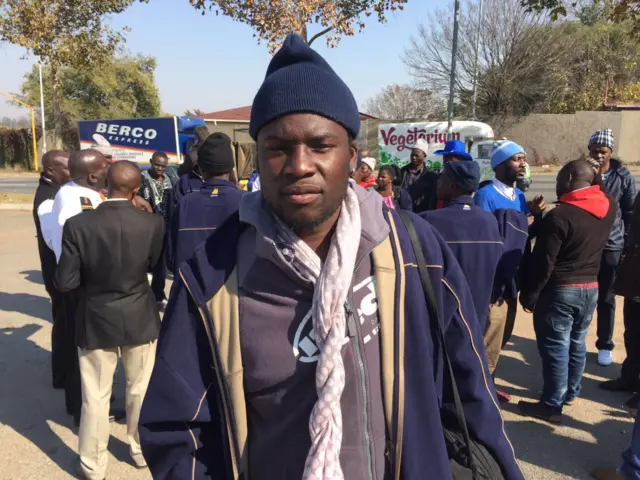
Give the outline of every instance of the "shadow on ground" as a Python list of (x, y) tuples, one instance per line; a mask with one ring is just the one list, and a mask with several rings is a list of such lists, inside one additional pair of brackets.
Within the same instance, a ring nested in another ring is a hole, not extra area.
[[(521, 416), (516, 402), (504, 406), (504, 410), (521, 417), (518, 421), (507, 421), (506, 425), (518, 459), (567, 476), (574, 479), (588, 479), (593, 468), (605, 466), (616, 467), (622, 451), (627, 448), (631, 438), (632, 425), (629, 421), (629, 415), (621, 408), (630, 395), (604, 391), (597, 386), (602, 380), (591, 377), (615, 378), (619, 372), (619, 364), (604, 368), (597, 364), (595, 355), (588, 355), (580, 398), (573, 407), (565, 407), (563, 423), (561, 427)], [(514, 336), (504, 350), (520, 353), (524, 360), (507, 356), (501, 356), (496, 376), (508, 383), (499, 387), (502, 391), (534, 401), (539, 399), (542, 386), (541, 365), (535, 340)], [(594, 423), (588, 423), (577, 419), (572, 415), (580, 412), (580, 403), (585, 401), (598, 403), (604, 412), (604, 420)], [(566, 436), (568, 429), (580, 430), (579, 437), (592, 437), (587, 441)], [(584, 460), (577, 464), (574, 459)]]
[(44, 281), (40, 270), (26, 270), (19, 273), (28, 281), (39, 285), (44, 285)]
[[(64, 403), (64, 393), (51, 387), (45, 399), (32, 393), (42, 388), (41, 384), (50, 385), (50, 353), (29, 339), (43, 327), (32, 323), (21, 327), (0, 329), (0, 397), (4, 399), (0, 405), (0, 423), (10, 428), (31, 442), (54, 462), (59, 468), (75, 478), (77, 474), (78, 459), (77, 452), (66, 444), (51, 427), (52, 422), (74, 430), (72, 417), (66, 414)], [(129, 463), (128, 446), (116, 437), (110, 437), (109, 450), (118, 460)], [(21, 365), (16, 365), (17, 359), (25, 359)]]
[(46, 321), (51, 322), (51, 307), (49, 298), (37, 295), (25, 293), (12, 293), (0, 292), (0, 311), (15, 312)]

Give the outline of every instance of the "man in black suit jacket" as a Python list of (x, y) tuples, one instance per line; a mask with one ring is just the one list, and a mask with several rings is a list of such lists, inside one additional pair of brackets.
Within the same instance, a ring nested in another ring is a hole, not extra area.
[(65, 382), (64, 353), (63, 349), (64, 341), (64, 307), (62, 294), (55, 289), (54, 278), (57, 263), (54, 253), (44, 238), (41, 224), (45, 223), (46, 230), (51, 219), (51, 212), (55, 196), (61, 186), (70, 181), (70, 175), (68, 167), (69, 154), (59, 150), (52, 150), (44, 154), (42, 161), (42, 172), (35, 195), (33, 207), (33, 215), (36, 229), (41, 270), (45, 288), (51, 299), (53, 325), (52, 330), (52, 367), (53, 387), (59, 389), (64, 388)]
[(76, 290), (79, 303), (76, 316), (76, 343), (78, 347), (83, 398), (79, 434), (80, 465), (84, 478), (92, 479), (104, 479), (107, 466), (109, 430), (109, 402), (118, 355), (122, 357), (126, 378), (127, 429), (131, 455), (137, 467), (147, 467), (140, 448), (137, 428), (140, 410), (154, 363), (155, 345), (159, 330), (160, 318), (155, 299), (147, 279), (147, 271), (156, 264), (161, 254), (164, 234), (164, 223), (161, 217), (137, 210), (132, 202), (140, 186), (141, 172), (133, 162), (120, 161), (110, 166), (107, 179), (109, 198), (94, 209), (69, 219), (64, 226), (62, 252), (55, 278), (58, 289), (64, 292)]

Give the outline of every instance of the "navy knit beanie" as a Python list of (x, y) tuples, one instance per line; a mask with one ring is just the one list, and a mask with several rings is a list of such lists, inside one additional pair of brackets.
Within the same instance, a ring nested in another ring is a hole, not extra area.
[(253, 101), (249, 128), (251, 137), (256, 140), (261, 129), (271, 122), (285, 115), (296, 113), (310, 113), (320, 115), (336, 122), (344, 127), (353, 138), (357, 138), (360, 126), (360, 117), (356, 101), (350, 90), (323, 58), (306, 44), (299, 36), (291, 34), (287, 36), (282, 46), (274, 56), (269, 65), (265, 79)]

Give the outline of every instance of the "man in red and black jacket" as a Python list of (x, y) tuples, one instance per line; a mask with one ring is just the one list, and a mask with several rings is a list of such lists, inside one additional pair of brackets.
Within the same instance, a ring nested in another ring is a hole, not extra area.
[(598, 275), (601, 255), (616, 217), (616, 204), (614, 199), (603, 192), (600, 185), (600, 177), (586, 161), (578, 160), (566, 164), (558, 174), (556, 189), (559, 204), (541, 220), (536, 240), (536, 244), (527, 267), (528, 275), (524, 276), (520, 299), (525, 311), (533, 312), (535, 333), (543, 368), (543, 391), (540, 401), (536, 403), (520, 401), (520, 409), (525, 414), (556, 423), (561, 421), (562, 407), (574, 401), (580, 392), (582, 375), (586, 358), (586, 346), (585, 339), (598, 301)]

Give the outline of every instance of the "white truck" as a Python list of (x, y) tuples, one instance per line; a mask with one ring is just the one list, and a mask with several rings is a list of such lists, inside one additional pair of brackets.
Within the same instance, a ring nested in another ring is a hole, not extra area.
[[(418, 139), (423, 138), (429, 145), (429, 151), (427, 155), (426, 164), (428, 168), (436, 170), (442, 169), (442, 156), (435, 155), (433, 152), (444, 147), (447, 137), (447, 121), (440, 122), (392, 123), (378, 125), (378, 139), (379, 165), (395, 164), (401, 167), (409, 163), (412, 148)], [(490, 180), (495, 176), (490, 161), (490, 153), (495, 141), (493, 129), (488, 124), (475, 121), (453, 121), (452, 139), (463, 141), (467, 151), (480, 166), (481, 170), (481, 183)], [(525, 192), (528, 187), (529, 182), (529, 171), (527, 168), (527, 176), (518, 184)]]

